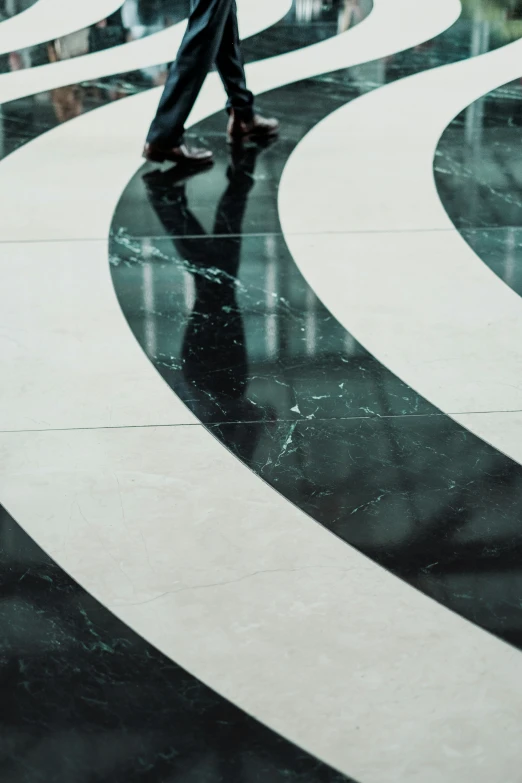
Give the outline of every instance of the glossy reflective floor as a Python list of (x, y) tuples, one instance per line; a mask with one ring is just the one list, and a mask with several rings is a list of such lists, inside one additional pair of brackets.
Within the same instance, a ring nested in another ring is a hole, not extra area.
[(13, 17), (26, 10), (34, 4), (35, 0), (4, 0), (0, 5), (0, 18), (2, 22)]
[[(36, 44), (28, 15), (27, 46), (0, 56), (1, 125), (0, 356), (4, 365), (0, 419), (1, 692), (0, 779), (9, 783), (119, 781), (238, 783), (353, 781), (364, 783), (519, 783), (522, 758), (522, 386), (519, 155), (522, 4), (492, 0), (269, 0), (262, 6), (237, 0), (247, 75), (260, 110), (281, 120), (281, 136), (267, 143), (226, 144), (222, 87), (211, 72), (191, 116), (187, 137), (214, 150), (215, 166), (197, 174), (176, 167), (142, 162), (141, 145), (191, 6), (183, 0), (98, 0), (101, 14), (87, 29), (71, 28)], [(5, 2), (5, 18), (25, 10)]]

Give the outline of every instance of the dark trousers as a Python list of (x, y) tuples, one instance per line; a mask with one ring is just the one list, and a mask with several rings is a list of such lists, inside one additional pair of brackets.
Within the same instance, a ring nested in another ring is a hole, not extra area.
[(247, 120), (253, 114), (253, 96), (246, 86), (244, 67), (240, 49), (236, 4), (235, 0), (192, 0), (192, 9), (187, 28), (176, 59), (171, 67), (158, 109), (147, 138), (147, 142), (164, 147), (178, 146), (183, 135), (185, 122), (192, 109), (209, 70), (215, 63), (228, 96), (228, 110), (232, 109)]

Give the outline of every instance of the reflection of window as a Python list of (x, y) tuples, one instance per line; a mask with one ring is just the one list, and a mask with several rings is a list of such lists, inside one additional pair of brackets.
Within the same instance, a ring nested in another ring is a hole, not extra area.
[(309, 22), (320, 18), (322, 14), (324, 5), (322, 0), (295, 0), (295, 13), (297, 21), (302, 22)]
[(62, 60), (69, 59), (86, 54), (89, 50), (89, 28), (71, 33), (55, 40), (54, 47), (57, 59)]
[(132, 40), (137, 40), (162, 30), (169, 25), (164, 13), (158, 4), (151, 4), (146, 6), (136, 0), (126, 0), (121, 9), (121, 17), (123, 26), (129, 31)]

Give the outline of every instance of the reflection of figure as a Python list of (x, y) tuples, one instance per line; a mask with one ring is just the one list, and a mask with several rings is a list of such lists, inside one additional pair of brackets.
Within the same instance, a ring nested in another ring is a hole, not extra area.
[(83, 97), (80, 89), (75, 85), (57, 88), (51, 91), (51, 100), (53, 104), (58, 122), (63, 123), (81, 115), (83, 111)]
[(359, 0), (344, 0), (339, 4), (338, 17), (338, 32), (339, 34), (347, 31), (353, 25), (362, 21), (364, 14)]
[[(144, 176), (150, 202), (166, 230), (173, 240), (182, 258), (188, 261), (195, 280), (196, 298), (186, 327), (182, 351), (183, 376), (191, 388), (191, 399), (195, 391), (202, 404), (210, 399), (214, 407), (210, 420), (255, 421), (261, 415), (257, 407), (246, 399), (248, 364), (243, 317), (236, 299), (237, 278), (241, 249), (241, 228), (249, 193), (254, 183), (253, 175), (257, 158), (261, 148), (257, 146), (246, 149), (234, 148), (232, 160), (227, 172), (228, 184), (217, 206), (212, 237), (208, 237), (203, 228), (188, 207), (185, 185), (176, 168), (163, 172), (153, 172)], [(254, 433), (248, 428), (240, 438), (245, 458), (255, 445)], [(207, 413), (200, 417), (209, 420)]]
[(266, 137), (277, 133), (278, 125), (276, 120), (264, 118), (254, 112), (252, 93), (247, 89), (243, 61), (241, 56), (235, 0), (192, 0), (192, 11), (188, 21), (188, 25), (175, 62), (172, 66), (154, 119), (147, 138), (144, 155), (147, 159), (160, 162), (166, 160), (197, 165), (208, 165), (212, 160), (212, 153), (207, 150), (190, 148), (183, 144), (184, 125), (201, 89), (206, 76), (211, 67), (215, 63), (228, 96), (229, 123), (227, 132), (230, 140), (249, 136)]

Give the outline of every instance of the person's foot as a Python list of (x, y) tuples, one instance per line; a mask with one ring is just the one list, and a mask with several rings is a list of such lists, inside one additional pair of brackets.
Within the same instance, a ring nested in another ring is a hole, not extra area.
[(250, 138), (255, 139), (261, 139), (275, 136), (279, 131), (279, 121), (273, 118), (266, 118), (258, 114), (254, 114), (252, 118), (248, 120), (243, 119), (231, 109), (227, 130), (227, 135), (229, 142), (235, 142)]
[(169, 161), (183, 166), (192, 167), (209, 166), (213, 161), (213, 154), (210, 150), (188, 146), (184, 144), (170, 148), (164, 148), (148, 143), (144, 146), (143, 157), (148, 161), (161, 163), (165, 161)]

